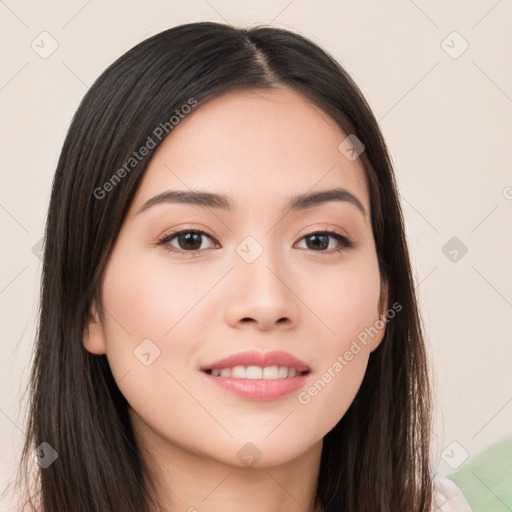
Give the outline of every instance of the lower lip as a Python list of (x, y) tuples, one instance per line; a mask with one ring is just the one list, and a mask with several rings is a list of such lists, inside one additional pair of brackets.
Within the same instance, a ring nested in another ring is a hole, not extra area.
[(281, 398), (295, 391), (304, 385), (309, 373), (294, 377), (290, 377), (282, 379), (249, 379), (214, 376), (205, 372), (202, 372), (208, 379), (218, 386), (245, 398), (253, 400), (266, 401)]

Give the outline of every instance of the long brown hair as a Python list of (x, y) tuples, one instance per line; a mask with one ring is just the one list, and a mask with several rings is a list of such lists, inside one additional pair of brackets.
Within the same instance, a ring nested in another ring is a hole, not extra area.
[[(23, 504), (49, 512), (148, 512), (158, 507), (158, 499), (136, 442), (127, 410), (127, 403), (116, 384), (105, 355), (94, 355), (84, 350), (83, 335), (93, 299), (101, 307), (101, 279), (120, 228), (148, 162), (165, 136), (135, 165), (127, 170), (126, 163), (159, 127), (168, 127), (170, 118), (193, 98), (198, 107), (221, 93), (289, 86), (329, 114), (346, 134), (355, 134), (366, 148), (360, 156), (370, 193), (373, 232), (381, 275), (388, 283), (389, 303), (398, 302), (403, 308), (387, 326), (383, 341), (371, 355), (361, 387), (346, 414), (324, 438), (315, 501), (326, 512), (429, 512), (432, 498), (432, 477), (429, 458), (430, 414), (430, 387), (422, 324), (415, 291), (398, 192), (388, 151), (377, 123), (361, 91), (340, 64), (316, 44), (294, 32), (267, 26), (240, 28), (203, 21), (174, 27), (141, 42), (108, 67), (88, 90), (71, 123), (56, 169), (46, 225), (38, 332), (29, 386), (30, 400), (27, 432), (16, 483), (25, 485)], [(32, 462), (32, 450), (45, 442), (58, 453), (57, 461), (45, 468)], [(121, 179), (112, 181), (113, 175), (125, 166)]]

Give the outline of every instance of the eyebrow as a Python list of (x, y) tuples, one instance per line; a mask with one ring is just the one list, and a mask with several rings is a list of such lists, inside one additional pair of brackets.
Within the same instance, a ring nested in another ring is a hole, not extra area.
[[(202, 191), (184, 191), (168, 190), (146, 201), (137, 213), (140, 213), (158, 204), (167, 203), (173, 204), (178, 203), (232, 211), (237, 211), (236, 204), (232, 203), (229, 197), (223, 194), (219, 194)], [(365, 218), (367, 214), (365, 208), (358, 198), (344, 188), (336, 188), (328, 190), (310, 193), (300, 194), (291, 198), (285, 207), (283, 213), (308, 209), (330, 201), (336, 201), (347, 202), (358, 208)]]

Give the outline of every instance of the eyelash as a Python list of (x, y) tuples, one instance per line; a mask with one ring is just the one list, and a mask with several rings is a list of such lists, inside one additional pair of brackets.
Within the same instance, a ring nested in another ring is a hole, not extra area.
[[(199, 229), (183, 229), (185, 230), (176, 231), (165, 235), (158, 240), (157, 245), (159, 246), (163, 246), (170, 252), (193, 256), (194, 255), (209, 249), (203, 249), (191, 251), (185, 251), (169, 245), (169, 242), (177, 236), (182, 234), (191, 233), (200, 234), (209, 238), (213, 241), (214, 239), (207, 233)], [(340, 243), (340, 247), (329, 251), (323, 250), (313, 252), (332, 254), (341, 252), (353, 248), (356, 244), (342, 234), (336, 231), (316, 231), (314, 232), (308, 233), (302, 236), (300, 240), (315, 235), (329, 235)]]

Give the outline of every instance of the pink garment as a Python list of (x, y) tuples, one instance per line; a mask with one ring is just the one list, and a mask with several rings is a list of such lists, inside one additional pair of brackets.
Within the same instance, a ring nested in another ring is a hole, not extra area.
[(434, 493), (433, 498), (434, 504), (432, 512), (472, 512), (472, 511), (462, 492), (454, 482), (446, 478), (437, 477), (434, 481)]

